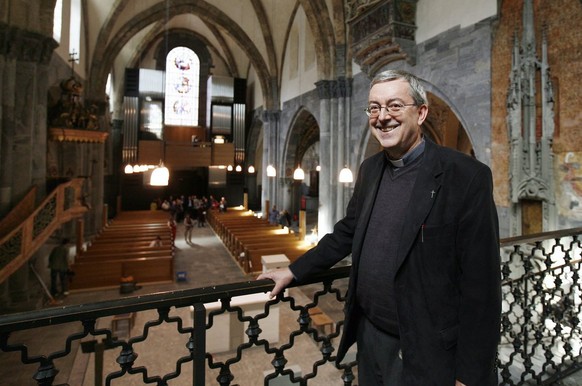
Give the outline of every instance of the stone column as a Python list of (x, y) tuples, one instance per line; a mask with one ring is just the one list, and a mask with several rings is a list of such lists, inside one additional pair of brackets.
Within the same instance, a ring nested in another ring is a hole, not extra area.
[(317, 81), (316, 86), (320, 100), (320, 142), (319, 147), (321, 167), (319, 178), (319, 198), (318, 223), (318, 238), (332, 231), (334, 222), (335, 203), (336, 197), (334, 189), (332, 189), (331, 172), (336, 162), (332, 153), (331, 144), (331, 107), (330, 109), (331, 86), (329, 81)]
[[(46, 170), (47, 130), (46, 116), (48, 84), (47, 68), (53, 52), (58, 44), (50, 37), (15, 26), (0, 26), (0, 40), (10, 44), (0, 44), (0, 126), (0, 217), (4, 215), (24, 196), (31, 186), (36, 185), (39, 198), (45, 195)], [(0, 303), (11, 305), (28, 303), (30, 294), (28, 265), (25, 265), (2, 284)]]
[(54, 49), (57, 45), (53, 39), (38, 33), (24, 30), (14, 26), (6, 26), (0, 29), (0, 41), (11, 42), (0, 46), (0, 73), (2, 87), (0, 91), (0, 165), (0, 214), (6, 214), (32, 185), (37, 185), (40, 195), (44, 195), (46, 176), (46, 115), (48, 83), (47, 68)]
[[(280, 124), (281, 114), (280, 110), (268, 110), (263, 113), (263, 169), (263, 182), (262, 205), (268, 200), (275, 205), (280, 199), (278, 186), (277, 182), (283, 177), (282, 161), (278, 149), (282, 146), (280, 143)], [(277, 171), (277, 178), (266, 177), (266, 169), (269, 164), (273, 165)]]
[(339, 182), (339, 171), (346, 166), (351, 167), (349, 146), (350, 142), (350, 124), (351, 120), (350, 107), (350, 101), (352, 92), (351, 79), (340, 77), (336, 82), (337, 87), (335, 88), (338, 108), (337, 113), (337, 136), (338, 140), (337, 147), (337, 166), (335, 171), (335, 180), (337, 184), (337, 196), (336, 221), (342, 218), (345, 214), (346, 205), (349, 198), (349, 188), (344, 184)]

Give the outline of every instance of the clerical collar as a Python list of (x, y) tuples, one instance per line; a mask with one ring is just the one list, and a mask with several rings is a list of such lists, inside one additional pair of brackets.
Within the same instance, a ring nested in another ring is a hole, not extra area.
[(423, 153), (425, 146), (425, 142), (424, 137), (419, 144), (407, 153), (400, 159), (396, 160), (393, 160), (388, 157), (387, 153), (385, 153), (388, 160), (394, 167), (399, 168), (404, 166), (410, 163), (419, 157)]

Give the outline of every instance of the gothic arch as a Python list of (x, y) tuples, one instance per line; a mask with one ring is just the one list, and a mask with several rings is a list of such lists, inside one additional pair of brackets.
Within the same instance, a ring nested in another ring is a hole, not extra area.
[(292, 177), (293, 171), (302, 161), (306, 151), (310, 146), (319, 141), (319, 124), (313, 115), (305, 107), (301, 107), (297, 112), (291, 122), (286, 141), (283, 156), (285, 177)]
[[(178, 0), (171, 2), (170, 8), (166, 9), (165, 3), (159, 3), (154, 5), (133, 17), (131, 21), (122, 26), (116, 34), (116, 38), (107, 43), (108, 39), (99, 40), (95, 48), (89, 79), (88, 94), (95, 96), (105, 94), (105, 85), (108, 73), (116, 57), (128, 41), (137, 33), (156, 21), (174, 17), (183, 13), (191, 13), (196, 15), (206, 23), (220, 26), (241, 48), (248, 56), (256, 71), (266, 103), (268, 108), (272, 107), (271, 76), (264, 60), (258, 49), (250, 38), (240, 27), (218, 8), (206, 2), (192, 2), (188, 0)], [(113, 24), (106, 23), (109, 27)]]

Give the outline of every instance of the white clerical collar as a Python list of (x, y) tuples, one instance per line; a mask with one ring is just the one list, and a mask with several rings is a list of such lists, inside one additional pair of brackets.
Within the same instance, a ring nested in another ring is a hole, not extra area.
[(386, 155), (386, 157), (395, 168), (399, 168), (404, 166), (410, 163), (420, 156), (423, 152), (425, 147), (425, 141), (423, 137), (421, 142), (415, 147), (407, 153), (400, 159), (395, 160), (391, 159)]

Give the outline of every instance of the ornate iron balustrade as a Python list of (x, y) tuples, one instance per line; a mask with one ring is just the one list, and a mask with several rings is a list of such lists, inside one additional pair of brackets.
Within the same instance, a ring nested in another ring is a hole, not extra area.
[(501, 385), (550, 385), (570, 374), (581, 369), (581, 350), (582, 338), (580, 322), (581, 312), (581, 283), (580, 279), (581, 243), (580, 236), (582, 228), (566, 230), (506, 239), (501, 241), (502, 281), (503, 308), (502, 313), (502, 336), (498, 352), (498, 363)]
[[(315, 328), (310, 311), (319, 306), (323, 296), (331, 296), (341, 307), (345, 294), (341, 284), (348, 275), (350, 267), (337, 267), (315, 278), (304, 287), (318, 286), (312, 297), (302, 304), (292, 296), (282, 295), (261, 305), (261, 310), (252, 314), (233, 302), (236, 297), (268, 292), (273, 284), (269, 281), (256, 281), (154, 294), (111, 301), (0, 316), (0, 351), (20, 353), (21, 363), (38, 365), (33, 377), (39, 385), (53, 385), (58, 372), (54, 362), (73, 353), (72, 346), (82, 341), (88, 352), (101, 343), (101, 349), (118, 349), (117, 369), (106, 374), (106, 385), (132, 375), (141, 376), (141, 383), (165, 385), (191, 370), (192, 385), (202, 385), (215, 382), (206, 374), (213, 369), (217, 384), (228, 385), (237, 380), (243, 360), (252, 351), (261, 351), (265, 363), (271, 358), (271, 370), (261, 377), (265, 385), (276, 376), (288, 376), (291, 382), (304, 385), (317, 376), (325, 364), (335, 363), (334, 346), (344, 322), (338, 321), (329, 332)], [(581, 332), (580, 327), (581, 304), (579, 271), (581, 258), (580, 235), (582, 228), (503, 240), (501, 244), (503, 308), (502, 321), (502, 339), (499, 346), (498, 366), (500, 385), (549, 385), (580, 369)], [(175, 361), (175, 370), (162, 375), (152, 375), (156, 372), (136, 362), (140, 344), (150, 338), (157, 326), (173, 324), (186, 352)], [(10, 337), (19, 331), (48, 326), (58, 326), (66, 323), (80, 326), (80, 330), (65, 337), (62, 350), (42, 355), (31, 355), (28, 347), (21, 342), (11, 342)], [(232, 316), (227, 323), (240, 322), (246, 336), (235, 348), (218, 356), (208, 351), (208, 334), (221, 316)], [(99, 327), (98, 322), (110, 316), (148, 311), (157, 312), (157, 317), (144, 323), (139, 336), (116, 339), (113, 329)], [(297, 318), (297, 325), (291, 326), (288, 340), (277, 345), (265, 338), (267, 318), (283, 306), (288, 307)], [(310, 373), (297, 375), (288, 363), (290, 352), (302, 336), (307, 336), (318, 346), (319, 358), (313, 362)], [(336, 366), (338, 384), (351, 385), (354, 378), (355, 359)], [(186, 309), (191, 307), (192, 323), (186, 318), (171, 314), (171, 310)], [(219, 306), (209, 311), (205, 305), (218, 301)], [(102, 343), (87, 338), (102, 338)]]
[[(84, 351), (94, 351), (96, 345), (100, 345), (101, 350), (114, 349), (120, 350), (116, 360), (119, 369), (106, 375), (104, 384), (109, 385), (125, 376), (139, 374), (145, 384), (164, 385), (181, 375), (187, 365), (192, 365), (192, 385), (201, 385), (214, 382), (206, 377), (206, 360), (210, 369), (216, 369), (219, 373), (215, 381), (221, 385), (230, 385), (237, 375), (231, 368), (241, 362), (247, 350), (261, 347), (267, 355), (271, 357), (272, 371), (264, 376), (264, 383), (280, 375), (289, 376), (292, 381), (305, 386), (309, 379), (316, 377), (321, 366), (335, 362), (333, 339), (339, 337), (343, 322), (339, 322), (329, 331), (322, 331), (311, 324), (310, 310), (318, 307), (321, 296), (330, 295), (336, 299), (341, 309), (345, 293), (333, 283), (348, 276), (350, 266), (335, 268), (305, 284), (319, 283), (320, 288), (306, 304), (300, 305), (292, 296), (282, 295), (275, 299), (263, 302), (260, 313), (251, 316), (242, 306), (230, 304), (234, 298), (247, 295), (262, 294), (272, 289), (273, 283), (269, 281), (254, 281), (203, 288), (160, 293), (90, 304), (76, 305), (9, 315), (0, 317), (0, 351), (20, 353), (21, 362), (38, 366), (35, 373), (30, 375), (40, 385), (53, 385), (59, 370), (55, 364), (58, 359), (74, 354), (73, 344), (81, 344)], [(175, 370), (164, 375), (154, 375), (146, 367), (135, 364), (139, 351), (136, 347), (147, 339), (160, 324), (174, 324), (176, 334), (183, 334), (183, 343), (188, 353), (175, 361)], [(31, 355), (28, 347), (21, 342), (11, 342), (10, 337), (14, 332), (48, 326), (55, 326), (71, 323), (80, 329), (63, 339), (63, 349), (42, 355)], [(237, 321), (247, 325), (244, 342), (234, 349), (222, 354), (223, 360), (217, 360), (218, 356), (207, 351), (207, 334), (221, 315), (234, 315)], [(134, 313), (154, 309), (158, 318), (145, 322), (139, 336), (135, 335), (124, 340), (116, 339), (113, 328), (99, 328), (98, 320), (117, 315)], [(266, 320), (276, 307), (282, 307), (285, 303), (297, 316), (297, 324), (289, 336), (289, 340), (276, 345), (261, 336)], [(294, 373), (293, 369), (285, 366), (288, 361), (287, 355), (300, 335), (308, 335), (319, 347), (321, 358), (313, 363), (311, 372), (302, 376)], [(337, 380), (349, 386), (354, 378), (352, 371), (356, 361), (340, 364), (337, 370)], [(187, 309), (191, 307), (192, 324), (188, 326), (189, 321), (182, 317), (170, 315), (171, 309)], [(209, 312), (205, 305), (219, 301), (221, 306)]]

